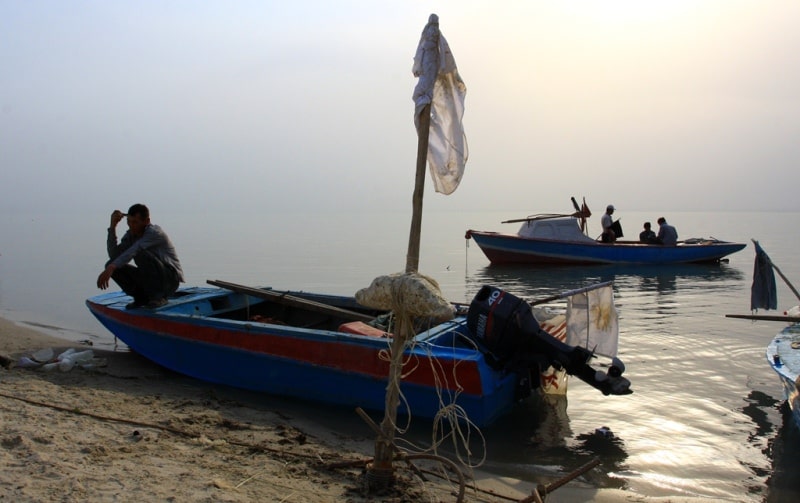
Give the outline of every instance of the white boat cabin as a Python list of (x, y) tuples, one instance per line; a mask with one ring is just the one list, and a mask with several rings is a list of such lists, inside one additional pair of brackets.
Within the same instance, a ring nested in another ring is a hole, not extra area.
[(581, 230), (577, 218), (569, 216), (564, 217), (536, 218), (535, 217), (523, 222), (518, 232), (519, 237), (551, 240), (577, 242), (596, 243), (595, 240), (585, 235)]

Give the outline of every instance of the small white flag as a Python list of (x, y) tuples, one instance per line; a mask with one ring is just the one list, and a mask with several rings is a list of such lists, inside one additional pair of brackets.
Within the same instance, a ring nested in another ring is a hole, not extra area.
[(611, 357), (617, 356), (619, 335), (618, 316), (615, 307), (612, 287), (609, 285), (586, 292), (576, 294), (569, 297), (567, 307), (567, 334), (566, 343), (573, 346), (582, 346), (600, 355)]
[(436, 193), (450, 194), (455, 190), (461, 181), (468, 156), (468, 147), (462, 124), (466, 87), (458, 72), (453, 55), (444, 36), (439, 32), (438, 15), (431, 14), (429, 21), (423, 30), (414, 60), (412, 72), (419, 79), (413, 94), (415, 105), (415, 125), (419, 131), (419, 115), (427, 104), (431, 104), (431, 117), (427, 158)]

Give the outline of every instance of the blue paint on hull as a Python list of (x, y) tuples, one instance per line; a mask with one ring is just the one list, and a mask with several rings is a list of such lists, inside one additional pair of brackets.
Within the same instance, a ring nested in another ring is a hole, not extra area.
[(580, 264), (584, 265), (599, 264), (648, 264), (652, 265), (715, 262), (726, 256), (745, 248), (745, 244), (720, 241), (710, 241), (689, 244), (683, 243), (675, 246), (651, 245), (630, 242), (609, 244), (597, 242), (589, 243), (527, 238), (514, 235), (470, 230), (467, 235), (473, 239), (492, 263), (503, 264)]
[(786, 327), (771, 341), (766, 350), (766, 357), (772, 368), (779, 377), (784, 391), (784, 396), (791, 411), (795, 424), (800, 428), (800, 324), (793, 324)]
[[(258, 303), (258, 299), (220, 289), (184, 289), (183, 295), (158, 310), (125, 310), (123, 305), (131, 299), (121, 293), (104, 294), (87, 300), (88, 308), (106, 328), (137, 353), (171, 370), (202, 380), (260, 392), (295, 397), (307, 400), (377, 410), (384, 410), (387, 366), (379, 354), (388, 348), (387, 339), (323, 330), (316, 330), (247, 321), (239, 321), (210, 317), (221, 306), (227, 309)], [(414, 417), (434, 418), (442, 406), (454, 402), (472, 422), (483, 427), (510, 411), (516, 402), (517, 375), (492, 369), (479, 351), (458, 344), (460, 332), (466, 331), (465, 320), (460, 318), (417, 335), (415, 347), (406, 353), (417, 357), (418, 366), (401, 384), (401, 390), (410, 410), (401, 405), (400, 414), (410, 413)], [(437, 379), (444, 389), (437, 393)], [(463, 384), (464, 391), (455, 392)]]

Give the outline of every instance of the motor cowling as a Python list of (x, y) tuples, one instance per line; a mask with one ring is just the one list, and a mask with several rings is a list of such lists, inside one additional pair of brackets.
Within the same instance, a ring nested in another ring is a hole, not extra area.
[(587, 363), (595, 356), (588, 349), (578, 346), (571, 346), (557, 339), (541, 328), (534, 316), (530, 305), (525, 301), (496, 287), (485, 285), (480, 289), (471, 302), (467, 317), (467, 325), (478, 347), (491, 354), (493, 361), (511, 370), (519, 370), (523, 368), (535, 368), (540, 372), (551, 365), (577, 377), (600, 390), (605, 394), (630, 394), (630, 382), (622, 376), (618, 365), (613, 366), (613, 374), (596, 371)]

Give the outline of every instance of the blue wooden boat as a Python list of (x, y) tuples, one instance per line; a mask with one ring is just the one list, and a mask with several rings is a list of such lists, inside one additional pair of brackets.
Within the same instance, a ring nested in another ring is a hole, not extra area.
[(693, 239), (680, 241), (675, 245), (646, 244), (635, 241), (617, 241), (613, 243), (603, 243), (584, 234), (579, 223), (581, 217), (572, 215), (542, 215), (504, 222), (508, 223), (522, 221), (522, 225), (516, 234), (468, 230), (465, 239), (473, 239), (492, 263), (497, 264), (563, 265), (570, 264), (648, 264), (652, 265), (718, 262), (724, 257), (745, 248), (746, 244), (709, 239)]
[[(790, 410), (795, 424), (800, 428), (800, 306), (794, 306), (781, 315), (761, 314), (752, 314), (746, 315), (728, 314), (726, 317), (759, 321), (774, 321), (788, 323), (769, 343), (766, 350), (766, 358), (772, 369), (779, 377), (787, 404)], [(754, 311), (776, 309), (778, 301), (774, 272), (777, 272), (799, 300), (800, 293), (769, 257), (756, 240), (752, 240), (754, 244), (756, 253), (755, 257), (750, 307)]]
[(768, 345), (766, 352), (766, 357), (772, 368), (779, 377), (783, 388), (786, 401), (791, 411), (795, 422), (800, 428), (800, 323), (792, 323), (779, 332)]
[[(375, 326), (375, 320), (386, 313), (365, 309), (349, 297), (293, 292), (281, 292), (210, 280), (219, 288), (197, 287), (182, 288), (165, 306), (155, 309), (125, 309), (131, 298), (120, 292), (98, 295), (87, 300), (87, 307), (102, 324), (132, 350), (169, 369), (205, 381), (261, 392), (381, 411), (384, 407), (389, 363), (385, 357), (391, 336)], [(406, 369), (400, 388), (404, 397), (399, 414), (434, 419), (446, 405), (479, 426), (485, 426), (506, 413), (538, 386), (539, 367), (545, 362), (558, 365), (607, 394), (626, 394), (631, 392), (619, 364), (612, 364), (605, 374), (590, 367), (591, 352), (582, 348), (567, 346), (543, 331), (536, 335), (537, 354), (527, 367), (502, 363), (503, 354), (489, 351), (469, 326), (464, 306), (456, 306), (458, 315), (454, 319), (416, 332), (413, 346), (406, 350)]]

